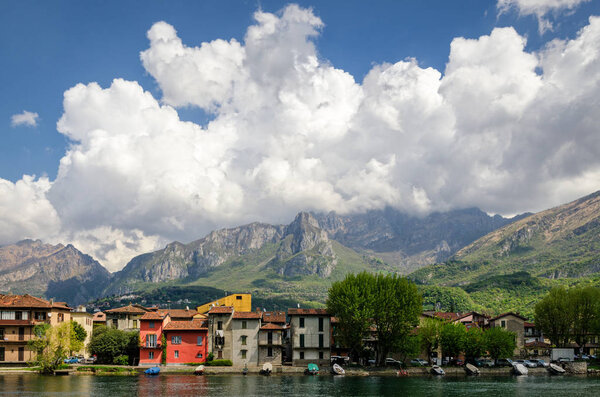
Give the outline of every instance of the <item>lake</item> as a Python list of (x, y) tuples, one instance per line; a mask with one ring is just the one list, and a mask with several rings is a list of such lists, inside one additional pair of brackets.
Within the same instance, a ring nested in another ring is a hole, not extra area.
[(406, 395), (411, 397), (418, 396), (471, 396), (475, 395), (488, 396), (500, 395), (505, 396), (587, 396), (600, 395), (600, 377), (569, 377), (534, 376), (522, 377), (412, 377), (408, 378), (392, 377), (377, 377), (289, 376), (277, 375), (269, 377), (258, 376), (222, 375), (200, 376), (167, 374), (154, 377), (144, 376), (94, 376), (90, 375), (66, 376), (42, 376), (35, 374), (0, 374), (0, 395), (35, 396), (129, 396), (270, 396), (391, 396)]

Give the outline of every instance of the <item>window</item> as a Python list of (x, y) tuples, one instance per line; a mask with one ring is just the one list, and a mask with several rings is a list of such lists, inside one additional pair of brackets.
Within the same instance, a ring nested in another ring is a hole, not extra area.
[(246, 359), (247, 351), (248, 350), (241, 350), (241, 357), (242, 359)]
[(64, 322), (64, 313), (58, 313), (58, 322)]
[(299, 328), (304, 328), (305, 326), (305, 319), (302, 317), (300, 317), (299, 320)]
[(203, 354), (199, 352), (198, 352), (196, 356), (198, 358), (202, 358), (203, 356)]
[(15, 311), (15, 320), (21, 320), (22, 318), (22, 313), (21, 311), (17, 311), (16, 313)]
[(505, 320), (501, 320), (501, 327), (504, 328), (506, 327), (506, 322)]
[(236, 296), (236, 300), (242, 300), (242, 296), (241, 295), (237, 295), (239, 296)]
[(269, 331), (267, 335), (267, 340), (268, 344), (272, 344), (273, 342), (273, 332), (271, 331)]
[(203, 337), (201, 336), (197, 336), (197, 344), (198, 346), (202, 346), (203, 342)]
[(222, 330), (222, 321), (218, 321), (217, 324), (217, 330)]
[(157, 335), (155, 334), (148, 334), (146, 337), (146, 347), (151, 348), (155, 348), (157, 345)]
[(133, 320), (133, 328), (138, 328), (137, 320)]
[(46, 319), (46, 313), (44, 312), (35, 312), (35, 320), (41, 321), (45, 321)]
[(319, 317), (318, 320), (318, 330), (319, 332), (323, 332), (324, 328), (324, 319), (321, 317)]
[(13, 311), (2, 311), (1, 313), (0, 311), (1, 316), (0, 316), (2, 320), (15, 320), (16, 313)]
[(319, 351), (319, 358), (320, 360), (324, 359), (324, 353), (323, 351)]
[(112, 323), (114, 328), (118, 328), (118, 318), (117, 320), (116, 318), (112, 320)]
[(29, 313), (27, 311), (23, 311), (22, 314), (22, 319), (24, 320), (28, 320), (29, 318)]
[(241, 343), (242, 345), (246, 345), (247, 343), (247, 336), (243, 335), (241, 337)]
[(174, 352), (174, 358), (179, 358), (179, 352), (180, 351), (176, 350)]
[(302, 351), (298, 354), (300, 354), (300, 359), (303, 360), (304, 358), (304, 352)]
[(0, 340), (4, 340), (4, 336), (5, 330), (4, 328), (0, 328)]
[(155, 328), (155, 323), (154, 321), (150, 321), (149, 324), (149, 328)]
[(324, 346), (324, 338), (323, 334), (319, 334), (318, 337), (319, 348), (323, 348)]
[(150, 359), (154, 359), (154, 352), (152, 351), (151, 350), (148, 354), (148, 358)]
[(268, 347), (267, 355), (268, 357), (272, 357), (273, 355), (273, 351), (272, 347)]
[(299, 337), (299, 341), (300, 347), (305, 347), (305, 336), (304, 334), (300, 334)]
[(243, 320), (245, 321), (242, 321), (241, 328), (243, 329), (247, 329), (247, 321)]
[(181, 336), (172, 336), (171, 338), (171, 342), (174, 346), (175, 345), (181, 344), (182, 340)]

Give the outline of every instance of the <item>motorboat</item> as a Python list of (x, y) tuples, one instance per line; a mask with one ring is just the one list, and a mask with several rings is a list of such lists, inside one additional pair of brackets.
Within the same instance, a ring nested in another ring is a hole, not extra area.
[(566, 373), (565, 369), (555, 364), (551, 363), (546, 368), (551, 374), (560, 375), (561, 375)]
[(526, 375), (528, 374), (528, 370), (523, 364), (519, 363), (514, 363), (513, 368), (513, 373), (516, 375)]
[(310, 363), (305, 371), (305, 374), (310, 375), (318, 375), (319, 371), (319, 369), (317, 365), (312, 363)]
[(433, 375), (438, 375), (440, 376), (445, 375), (445, 371), (439, 366), (437, 365), (433, 365), (430, 370)]
[(194, 373), (196, 375), (203, 375), (205, 369), (204, 365), (199, 365), (199, 366), (195, 368)]
[(245, 364), (243, 369), (242, 372), (243, 375), (247, 375), (249, 370), (248, 369), (247, 364)]
[(270, 375), (272, 372), (272, 364), (270, 363), (264, 363), (262, 369), (258, 372), (262, 375)]
[(334, 363), (331, 369), (332, 374), (337, 375), (343, 375), (345, 374), (345, 370), (339, 365)]
[(464, 367), (465, 370), (468, 375), (478, 375), (480, 374), (480, 370), (475, 366), (469, 363), (466, 363)]
[(154, 367), (152, 367), (145, 370), (144, 373), (148, 375), (158, 375), (160, 371), (160, 368), (156, 366)]

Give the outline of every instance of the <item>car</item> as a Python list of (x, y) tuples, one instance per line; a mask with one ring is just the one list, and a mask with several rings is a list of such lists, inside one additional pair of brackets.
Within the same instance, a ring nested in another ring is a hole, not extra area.
[(391, 366), (400, 367), (403, 365), (402, 361), (396, 360), (392, 358), (386, 358), (385, 362), (386, 364), (386, 366)]
[(428, 365), (427, 361), (423, 360), (424, 359), (415, 358), (410, 361), (410, 364), (414, 366), (426, 366)]
[(87, 358), (83, 361), (88, 364), (93, 364), (97, 361), (97, 357), (96, 356), (92, 356), (92, 357)]
[(464, 361), (458, 358), (454, 358), (456, 359), (452, 359), (449, 361), (449, 365), (456, 366), (462, 366), (464, 365)]
[(521, 364), (525, 366), (526, 367), (531, 368), (535, 368), (538, 366), (537, 363), (527, 360), (526, 360), (520, 359), (522, 360), (517, 360), (516, 362)]
[(481, 359), (474, 359), (473, 362), (475, 366), (480, 367), (493, 367), (494, 365), (493, 361), (488, 359), (484, 359), (480, 358)]
[(331, 359), (331, 365), (335, 364), (342, 365), (347, 365), (349, 362), (349, 357), (339, 356), (331, 356), (330, 361)]
[(79, 360), (78, 358), (73, 356), (74, 357), (69, 357), (64, 360), (64, 363), (67, 364), (76, 364), (80, 361)]
[(514, 363), (512, 359), (506, 358), (502, 359), (500, 359), (496, 360), (496, 366), (503, 367), (512, 367)]
[(529, 360), (538, 364), (536, 365), (539, 367), (548, 367), (549, 365), (548, 363), (543, 360), (539, 359), (535, 359), (533, 360)]
[(557, 359), (559, 360), (555, 360), (559, 363), (566, 363), (571, 362), (571, 359), (567, 357), (561, 357), (559, 358)]

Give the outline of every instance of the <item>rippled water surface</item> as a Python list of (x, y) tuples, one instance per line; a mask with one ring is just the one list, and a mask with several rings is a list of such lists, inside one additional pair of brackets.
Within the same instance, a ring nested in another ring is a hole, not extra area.
[(191, 375), (129, 376), (95, 376), (87, 375), (55, 377), (32, 374), (1, 374), (0, 379), (0, 395), (34, 396), (43, 395), (68, 396), (211, 396), (396, 396), (495, 396), (600, 396), (600, 377), (562, 377), (540, 376), (518, 377), (448, 377), (440, 378), (432, 377), (404, 378), (388, 377), (274, 376), (269, 377), (232, 375), (195, 377)]

